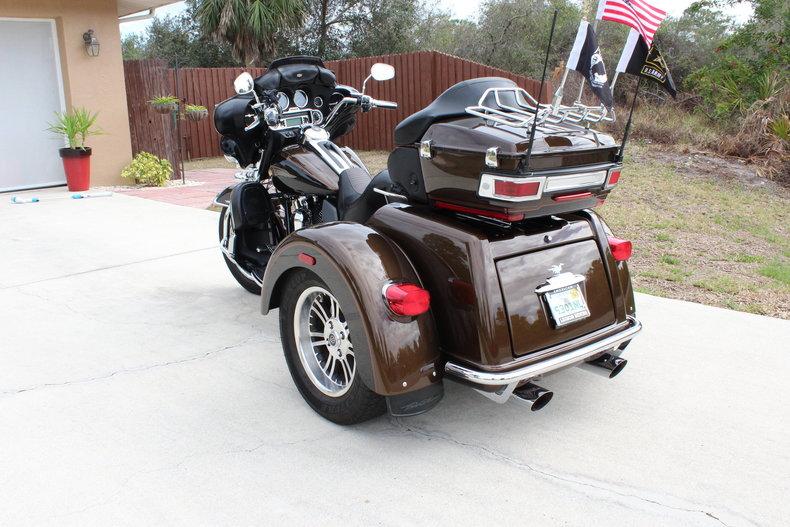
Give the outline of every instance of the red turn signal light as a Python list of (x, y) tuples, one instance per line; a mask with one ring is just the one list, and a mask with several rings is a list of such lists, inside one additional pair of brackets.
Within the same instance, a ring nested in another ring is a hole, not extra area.
[(611, 251), (616, 261), (626, 261), (632, 256), (632, 242), (627, 240), (612, 237), (608, 237), (608, 243)]
[(610, 170), (608, 174), (605, 186), (606, 189), (609, 189), (615, 186), (618, 182), (621, 176), (621, 167), (617, 167)]
[(390, 310), (397, 315), (406, 316), (415, 316), (427, 312), (430, 306), (430, 295), (428, 291), (414, 284), (408, 283), (394, 283), (385, 287), (384, 291), (384, 295)]

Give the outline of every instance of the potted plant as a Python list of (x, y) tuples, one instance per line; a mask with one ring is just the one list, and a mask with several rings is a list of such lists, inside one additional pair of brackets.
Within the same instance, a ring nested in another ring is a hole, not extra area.
[(195, 121), (199, 121), (206, 118), (208, 115), (208, 111), (206, 107), (201, 105), (197, 105), (187, 104), (185, 107), (185, 111), (186, 115), (190, 120)]
[(96, 126), (97, 113), (92, 113), (84, 108), (74, 108), (71, 112), (61, 113), (56, 112), (56, 121), (50, 124), (48, 129), (55, 133), (65, 135), (69, 147), (59, 149), (59, 154), (62, 159), (69, 191), (81, 191), (88, 190), (90, 186), (90, 157), (92, 152), (91, 148), (85, 146), (85, 141), (90, 136), (98, 135), (102, 133)]
[(179, 102), (178, 98), (171, 95), (164, 95), (162, 96), (157, 96), (149, 101), (155, 111), (159, 113), (166, 114), (175, 112), (178, 110)]

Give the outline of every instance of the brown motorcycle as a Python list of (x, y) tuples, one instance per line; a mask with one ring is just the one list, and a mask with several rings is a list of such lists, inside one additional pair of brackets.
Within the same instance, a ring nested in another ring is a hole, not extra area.
[[(351, 87), (337, 84), (334, 74), (316, 57), (292, 57), (278, 60), (257, 80), (245, 73), (234, 81), (237, 95), (217, 105), (214, 118), (224, 154), (241, 165), (240, 182), (218, 194), (220, 247), (231, 273), (244, 288), (261, 296), (262, 313), (278, 308), (284, 354), (295, 384), (308, 404), (323, 417), (341, 424), (357, 423), (388, 412), (399, 417), (431, 410), (442, 398), (444, 379), (465, 383), (496, 402), (517, 401), (536, 411), (548, 403), (554, 394), (534, 383), (545, 375), (577, 365), (612, 378), (625, 367), (622, 352), (639, 331), (628, 265), (632, 243), (615, 237), (592, 208), (601, 203), (620, 179), (622, 150), (611, 137), (588, 127), (603, 116), (587, 110), (543, 105), (506, 78), (482, 78), (464, 81), (449, 88), (427, 107), (402, 121), (394, 130), (395, 147), (386, 169), (373, 178), (354, 151), (333, 142), (353, 128), (358, 111), (397, 107), (396, 103), (376, 100)], [(368, 79), (387, 80), (395, 75), (391, 65), (375, 64)]]

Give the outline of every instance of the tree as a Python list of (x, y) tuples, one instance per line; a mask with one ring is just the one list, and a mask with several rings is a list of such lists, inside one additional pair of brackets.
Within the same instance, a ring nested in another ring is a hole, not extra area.
[(754, 14), (747, 23), (737, 27), (721, 41), (717, 43), (715, 53), (695, 71), (689, 75), (688, 84), (700, 94), (715, 116), (724, 118), (747, 111), (757, 101), (774, 100), (773, 112), (780, 113), (786, 112), (785, 108), (790, 105), (790, 27), (790, 4), (785, 0), (752, 0)]
[(506, 70), (539, 78), (541, 74), (552, 16), (555, 8), (559, 11), (550, 60), (549, 67), (554, 68), (566, 59), (582, 16), (580, 6), (574, 0), (555, 0), (548, 4), (534, 0), (489, 0), (482, 4), (479, 18), (474, 27), (467, 21), (433, 22), (442, 29), (441, 40), (431, 39), (433, 44), (442, 51)]
[(307, 4), (304, 0), (200, 0), (197, 7), (197, 14), (203, 31), (221, 42), (228, 42), (232, 47), (234, 56), (244, 64), (249, 66), (270, 58), (275, 50), (278, 34), (289, 29), (300, 27), (305, 16)]
[(420, 17), (427, 11), (427, 7), (421, 2), (413, 0), (368, 0), (365, 4), (365, 9), (354, 22), (354, 27), (348, 36), (348, 43), (352, 56), (367, 56), (391, 53), (403, 53), (417, 50), (417, 30), (419, 26)]
[(710, 63), (711, 59), (715, 56), (718, 48), (732, 32), (734, 24), (731, 18), (712, 6), (696, 3), (685, 10), (679, 18), (668, 18), (661, 26), (654, 41), (664, 56), (669, 58), (672, 73), (675, 80), (681, 87), (688, 75)]
[(144, 36), (136, 33), (133, 33), (122, 37), (122, 55), (124, 60), (137, 60), (146, 58), (146, 40)]
[(197, 6), (195, 0), (187, 0), (187, 10), (178, 15), (154, 18), (145, 35), (133, 34), (123, 37), (122, 44), (124, 59), (148, 59), (153, 58), (166, 60), (172, 68), (177, 63), (183, 67), (212, 67), (235, 66), (239, 64), (234, 58), (229, 44), (217, 42), (202, 32), (195, 15)]

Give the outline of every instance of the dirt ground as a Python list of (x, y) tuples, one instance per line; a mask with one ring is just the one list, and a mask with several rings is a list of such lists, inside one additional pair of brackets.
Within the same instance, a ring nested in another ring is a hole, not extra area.
[[(622, 178), (618, 186), (598, 211), (610, 225), (616, 235), (629, 239), (634, 243), (634, 255), (629, 263), (636, 289), (651, 294), (788, 319), (790, 315), (790, 191), (758, 175), (757, 167), (742, 160), (687, 149), (632, 143), (627, 154)], [(373, 174), (386, 167), (388, 152), (358, 152)], [(187, 169), (198, 168), (231, 167), (223, 158), (188, 162)]]

